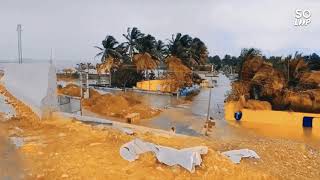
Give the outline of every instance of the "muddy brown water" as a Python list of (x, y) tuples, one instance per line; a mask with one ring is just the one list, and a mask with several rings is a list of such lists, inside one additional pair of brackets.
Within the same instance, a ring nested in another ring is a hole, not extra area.
[[(227, 122), (224, 118), (224, 102), (226, 95), (231, 88), (231, 80), (223, 74), (220, 74), (215, 80), (217, 81), (216, 85), (212, 90), (211, 104), (210, 111), (210, 116), (216, 120), (216, 125), (209, 134), (210, 138), (225, 140), (244, 140), (249, 139), (252, 137), (275, 138), (279, 138), (292, 140), (306, 143), (315, 146), (320, 147), (320, 138), (313, 135), (312, 130), (306, 129), (304, 134), (295, 134), (294, 130), (290, 131), (283, 127), (278, 127), (271, 125), (251, 124), (247, 123), (237, 124), (239, 123)], [(203, 136), (203, 128), (207, 114), (209, 94), (210, 89), (206, 88), (202, 88), (199, 94), (190, 102), (186, 102), (177, 100), (177, 97), (173, 96), (153, 94), (149, 94), (137, 93), (144, 97), (145, 101), (154, 107), (162, 108), (163, 112), (158, 116), (146, 121), (142, 121), (139, 125), (166, 130), (170, 131), (173, 126), (177, 133), (195, 136)], [(113, 93), (111, 89), (105, 91)]]

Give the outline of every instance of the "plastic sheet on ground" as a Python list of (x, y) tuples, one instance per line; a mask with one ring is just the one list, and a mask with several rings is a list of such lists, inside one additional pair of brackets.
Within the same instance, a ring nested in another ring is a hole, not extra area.
[(230, 159), (233, 163), (238, 164), (239, 164), (242, 158), (254, 158), (258, 159), (260, 158), (256, 152), (252, 150), (246, 149), (241, 149), (239, 150), (234, 150), (223, 152), (222, 154)]
[(134, 131), (130, 128), (121, 128), (122, 132), (123, 132), (128, 135), (133, 135), (134, 133)]
[(179, 165), (191, 172), (195, 172), (195, 166), (199, 166), (202, 163), (201, 154), (207, 154), (208, 150), (207, 146), (200, 146), (189, 148), (182, 149), (180, 150), (168, 147), (152, 144), (154, 143), (145, 142), (139, 139), (135, 139), (123, 145), (120, 149), (120, 155), (125, 159), (131, 162), (139, 158), (140, 154), (148, 152), (153, 152), (158, 160), (158, 161), (170, 166)]
[(56, 95), (56, 74), (55, 67), (48, 63), (41, 63), (19, 64), (14, 64), (8, 64), (2, 65), (4, 70), (4, 84), (7, 90), (14, 96), (32, 108), (32, 109), (38, 116), (42, 116), (43, 108), (57, 108), (58, 101)]

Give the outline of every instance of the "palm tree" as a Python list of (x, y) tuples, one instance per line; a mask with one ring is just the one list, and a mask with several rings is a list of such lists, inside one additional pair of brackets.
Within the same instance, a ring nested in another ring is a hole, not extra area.
[(117, 53), (117, 45), (119, 44), (117, 40), (112, 36), (108, 35), (102, 42), (103, 48), (102, 47), (94, 46), (96, 48), (100, 50), (100, 51), (96, 56), (96, 57), (101, 56), (101, 62), (103, 62), (109, 57), (111, 57), (117, 59), (121, 59), (121, 55), (118, 51)]
[(117, 45), (119, 44), (117, 40), (112, 36), (108, 35), (102, 42), (103, 49), (102, 47), (94, 46), (96, 48), (100, 50), (100, 52), (95, 56), (101, 56), (101, 64), (97, 64), (97, 70), (98, 74), (105, 73), (107, 70), (109, 73), (110, 81), (110, 85), (111, 87), (111, 82), (112, 68), (119, 67), (117, 66), (121, 63), (122, 55), (120, 49), (121, 49), (120, 44), (118, 47)]
[(239, 65), (239, 69), (238, 76), (240, 79), (240, 81), (243, 77), (242, 78), (242, 73), (243, 65), (245, 61), (251, 59), (256, 56), (261, 56), (261, 51), (259, 49), (251, 48), (244, 48), (243, 50), (242, 48), (239, 58), (240, 60)]
[(136, 51), (137, 40), (143, 37), (144, 36), (138, 28), (134, 27), (132, 29), (130, 28), (127, 29), (127, 34), (123, 34), (124, 37), (126, 38), (127, 42), (125, 42), (126, 46), (127, 46), (127, 50), (129, 50), (129, 56), (131, 61), (133, 61), (133, 55)]
[[(208, 58), (208, 53), (207, 48), (204, 42), (203, 42), (198, 38), (194, 38), (192, 41), (190, 51), (190, 55), (192, 59), (193, 60), (194, 60), (196, 64), (205, 64), (207, 62)], [(192, 62), (190, 63), (195, 63), (193, 62)]]
[(168, 51), (165, 44), (162, 42), (164, 41), (158, 40), (155, 45), (155, 50), (154, 54), (156, 58), (162, 62), (165, 56), (167, 56), (168, 52)]
[(142, 37), (136, 40), (136, 49), (138, 53), (148, 53), (152, 55), (155, 55), (156, 43), (157, 43), (156, 38), (149, 34), (147, 35)]
[(158, 40), (155, 45), (155, 50), (154, 55), (159, 61), (158, 72), (157, 70), (158, 74), (158, 77), (160, 77), (160, 70), (162, 65), (164, 65), (164, 58), (168, 56), (168, 49), (166, 48), (167, 46), (160, 40)]
[(186, 65), (190, 66), (190, 51), (192, 40), (192, 38), (188, 35), (183, 35), (180, 33), (175, 34), (177, 35), (172, 35), (172, 39), (170, 41), (169, 39), (168, 50), (170, 56), (174, 56), (182, 60), (182, 62)]
[(133, 61), (136, 66), (138, 71), (145, 71), (147, 76), (148, 81), (149, 79), (149, 70), (153, 70), (157, 68), (159, 64), (159, 59), (157, 58), (156, 49), (157, 42), (155, 38), (151, 35), (149, 34), (147, 35), (142, 37), (136, 40), (136, 49), (138, 53), (133, 56)]
[(159, 64), (159, 62), (158, 60), (153, 58), (148, 52), (144, 52), (144, 53), (135, 54), (133, 57), (133, 61), (136, 66), (138, 72), (139, 71), (144, 71), (153, 70), (157, 68)]

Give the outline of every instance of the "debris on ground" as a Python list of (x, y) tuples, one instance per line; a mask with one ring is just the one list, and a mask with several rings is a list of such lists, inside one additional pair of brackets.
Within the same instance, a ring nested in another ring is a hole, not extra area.
[(123, 132), (128, 135), (134, 135), (134, 131), (130, 128), (121, 128), (122, 132)]
[(260, 159), (260, 158), (255, 151), (247, 149), (242, 149), (238, 150), (234, 150), (223, 152), (222, 154), (230, 159), (233, 163), (238, 164), (239, 164), (242, 158), (251, 158)]
[(120, 155), (125, 159), (131, 162), (139, 158), (139, 155), (148, 152), (153, 152), (158, 160), (158, 161), (170, 166), (179, 165), (186, 169), (190, 172), (195, 172), (195, 166), (200, 166), (202, 161), (201, 156), (203, 154), (207, 154), (208, 150), (207, 146), (200, 146), (189, 148), (180, 149), (180, 150), (169, 147), (162, 146), (153, 144), (154, 143), (145, 142), (139, 139), (135, 139), (123, 145), (120, 149)]
[(24, 139), (20, 137), (10, 137), (10, 139), (11, 143), (15, 145), (16, 148), (19, 148), (23, 146), (24, 144)]

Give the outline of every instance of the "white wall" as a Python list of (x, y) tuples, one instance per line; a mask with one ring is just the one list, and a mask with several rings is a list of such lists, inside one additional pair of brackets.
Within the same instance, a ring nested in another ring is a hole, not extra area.
[(51, 106), (57, 106), (56, 83), (56, 74), (55, 67), (47, 63), (30, 63), (26, 64), (5, 64), (1, 66), (4, 67), (5, 74), (4, 75), (4, 84), (7, 90), (14, 96), (32, 108), (32, 110), (40, 116), (42, 115), (42, 109), (45, 105), (46, 107)]

